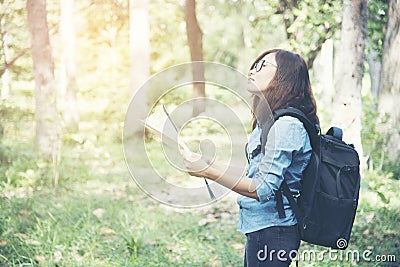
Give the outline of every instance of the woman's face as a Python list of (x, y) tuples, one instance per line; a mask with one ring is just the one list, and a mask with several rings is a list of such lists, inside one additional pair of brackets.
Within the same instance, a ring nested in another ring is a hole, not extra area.
[(250, 83), (254, 83), (251, 85), (249, 85), (247, 89), (250, 93), (257, 94), (266, 90), (268, 85), (275, 75), (277, 68), (277, 64), (275, 58), (276, 53), (271, 53), (266, 55), (257, 62), (254, 67), (250, 70), (248, 79)]

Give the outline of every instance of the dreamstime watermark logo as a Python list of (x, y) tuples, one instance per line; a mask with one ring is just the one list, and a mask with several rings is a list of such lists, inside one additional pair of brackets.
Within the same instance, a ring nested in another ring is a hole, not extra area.
[[(129, 170), (132, 177), (141, 190), (154, 199), (168, 205), (176, 207), (196, 207), (205, 205), (215, 201), (210, 199), (206, 185), (202, 179), (194, 178), (189, 178), (177, 144), (179, 140), (189, 137), (192, 147), (200, 147), (196, 152), (210, 157), (214, 160), (222, 157), (227, 164), (235, 163), (236, 167), (244, 171), (246, 164), (246, 160), (244, 156), (244, 147), (247, 142), (247, 134), (252, 115), (252, 98), (247, 89), (256, 90), (256, 85), (248, 80), (247, 76), (228, 66), (221, 64), (209, 62), (192, 62), (171, 67), (155, 75), (145, 82), (137, 91), (132, 99), (127, 111), (124, 123), (123, 140), (124, 155)], [(209, 180), (209, 185), (216, 198), (220, 199), (231, 190)], [(191, 97), (194, 88), (200, 84), (205, 85), (206, 97)], [(157, 144), (149, 140), (148, 130), (160, 133)], [(197, 70), (204, 70), (204, 78), (193, 80), (193, 73)], [(204, 106), (204, 111), (199, 114), (193, 115), (193, 108), (199, 104)], [(163, 112), (162, 102), (175, 125), (171, 125)], [(234, 181), (238, 182), (241, 176), (231, 177)], [(242, 161), (236, 160), (239, 154)]]
[(396, 255), (392, 254), (378, 254), (374, 255), (373, 251), (368, 249), (363, 251), (355, 250), (338, 250), (330, 248), (323, 250), (307, 250), (307, 249), (299, 251), (295, 250), (285, 251), (287, 250), (279, 250), (269, 249), (267, 245), (265, 245), (264, 248), (258, 251), (256, 256), (259, 261), (276, 261), (276, 260), (285, 262), (290, 261), (306, 261), (311, 262), (332, 261), (349, 262), (353, 263), (366, 262), (389, 262), (393, 263), (396, 262)]
[(346, 239), (343, 238), (339, 238), (336, 243), (337, 247), (337, 248), (342, 249), (346, 248), (348, 244)]

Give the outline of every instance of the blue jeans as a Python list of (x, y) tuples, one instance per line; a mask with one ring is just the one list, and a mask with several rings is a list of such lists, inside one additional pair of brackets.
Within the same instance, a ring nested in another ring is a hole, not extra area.
[(246, 243), (244, 261), (244, 267), (285, 267), (289, 266), (291, 262), (297, 255), (297, 251), (300, 245), (300, 240), (297, 228), (297, 225), (293, 226), (278, 226), (270, 227), (246, 234), (247, 239)]

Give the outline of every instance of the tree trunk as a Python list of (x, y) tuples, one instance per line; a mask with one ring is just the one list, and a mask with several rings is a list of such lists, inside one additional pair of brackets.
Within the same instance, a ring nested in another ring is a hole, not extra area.
[(396, 157), (400, 155), (400, 136), (399, 132), (400, 126), (400, 107), (399, 103), (400, 95), (400, 63), (399, 59), (400, 43), (400, 0), (389, 0), (388, 17), (388, 21), (386, 34), (384, 42), (380, 83), (379, 111), (384, 113), (386, 112), (390, 114), (389, 124), (387, 126), (388, 133), (390, 134), (390, 149), (389, 154), (392, 159), (396, 159)]
[(248, 69), (247, 62), (247, 58), (245, 57), (246, 55), (244, 51), (246, 51), (245, 38), (245, 32), (243, 24), (241, 23), (239, 27), (240, 27), (240, 32), (238, 36), (238, 41), (239, 47), (238, 51), (240, 51), (239, 55), (238, 53), (238, 58), (237, 69), (243, 73), (246, 73)]
[(336, 92), (334, 100), (333, 124), (340, 127), (344, 130), (344, 141), (354, 144), (361, 158), (363, 155), (361, 140), (361, 119), (362, 109), (361, 96), (362, 80), (364, 68), (365, 53), (364, 53), (367, 29), (367, 0), (344, 0), (343, 5), (343, 18), (341, 34), (340, 46), (337, 50), (338, 54), (335, 77), (335, 88)]
[[(9, 69), (8, 62), (10, 62), (10, 53), (9, 48), (11, 43), (10, 40), (11, 38), (10, 33), (6, 32), (5, 31), (2, 35), (2, 43), (3, 55), (5, 64), (4, 68), (4, 72), (1, 76), (2, 85), (1, 92), (1, 98), (2, 100), (7, 99), (9, 98), (10, 88), (10, 74)], [(3, 17), (1, 20), (1, 28), (4, 29), (5, 27), (5, 20)]]
[(380, 74), (382, 66), (380, 59), (378, 57), (378, 52), (375, 50), (370, 49), (372, 50), (366, 55), (369, 68), (370, 79), (371, 83), (371, 94), (374, 99), (378, 99), (379, 95)]
[(40, 156), (46, 159), (55, 159), (59, 151), (58, 120), (56, 105), (56, 86), (54, 78), (54, 67), (51, 52), (47, 20), (46, 4), (46, 0), (27, 0), (27, 11), (28, 23), (31, 40), (31, 49), (33, 64), (33, 68), (35, 80), (35, 119), (36, 125), (35, 146), (36, 150)]
[[(321, 48), (320, 54), (316, 58), (313, 65), (313, 74), (315, 82), (315, 86), (313, 88), (320, 101), (319, 104), (323, 106), (323, 110), (332, 110), (332, 100), (334, 91), (333, 88), (333, 39), (329, 39), (324, 42)], [(319, 114), (323, 121), (327, 122), (332, 118), (325, 118)]]
[(77, 106), (77, 99), (76, 92), (77, 88), (76, 77), (75, 48), (75, 44), (74, 15), (74, 0), (60, 0), (60, 27), (62, 52), (61, 77), (61, 108), (65, 125), (68, 131), (73, 132), (77, 131), (79, 127), (79, 114)]
[[(149, 78), (150, 74), (150, 36), (148, 12), (149, 8), (149, 0), (130, 0), (130, 43), (131, 67), (130, 71), (131, 85), (130, 83), (131, 91), (131, 96), (138, 97), (143, 100), (140, 101), (141, 105), (135, 107), (135, 119), (144, 119), (147, 115), (147, 109), (148, 105), (147, 100), (147, 95), (145, 90), (139, 90), (141, 85)], [(134, 128), (128, 130), (129, 132), (137, 136), (141, 136), (143, 134), (139, 130), (143, 128), (138, 125), (128, 125)]]
[[(297, 16), (295, 12), (293, 12), (293, 10), (298, 8), (298, 1), (294, 0), (279, 0), (279, 6), (277, 12), (277, 14), (283, 14), (283, 18), (286, 34), (287, 39), (291, 39), (293, 35), (293, 32), (289, 31), (288, 30), (294, 21), (296, 20)], [(290, 12), (290, 13), (293, 17), (292, 19), (286, 14)]]
[[(196, 13), (196, 4), (195, 0), (186, 0), (185, 9), (185, 15), (186, 29), (189, 48), (190, 49), (191, 61), (203, 61), (202, 33), (197, 20)], [(193, 83), (194, 97), (193, 116), (196, 116), (201, 113), (205, 111), (205, 100), (204, 102), (205, 94), (204, 71), (204, 64), (194, 64), (192, 69), (193, 77), (194, 85)]]

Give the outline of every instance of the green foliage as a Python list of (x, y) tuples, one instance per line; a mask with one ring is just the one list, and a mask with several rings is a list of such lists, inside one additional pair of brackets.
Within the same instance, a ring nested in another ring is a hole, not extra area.
[(375, 193), (379, 200), (376, 206), (388, 207), (388, 204), (391, 204), (391, 200), (396, 198), (394, 194), (393, 188), (397, 185), (398, 181), (391, 179), (393, 178), (391, 173), (385, 173), (376, 169), (375, 171), (366, 171), (366, 172), (363, 178), (363, 185), (368, 188), (371, 192)]
[(47, 168), (44, 168), (46, 164), (45, 163), (41, 164), (35, 162), (33, 148), (26, 144), (18, 148), (15, 146), (12, 147), (4, 145), (1, 146), (2, 159), (2, 163), (0, 169), (0, 183), (1, 183), (0, 187), (6, 187), (11, 186), (16, 187), (33, 186), (40, 185), (44, 181), (43, 176), (47, 175)]
[(388, 122), (390, 115), (388, 114), (381, 114), (377, 109), (377, 100), (373, 99), (368, 95), (363, 97), (362, 101), (363, 103), (362, 130), (361, 135), (364, 152), (367, 156), (368, 160), (368, 168), (372, 170), (376, 169), (390, 174), (394, 179), (399, 179), (400, 175), (399, 165), (399, 161), (396, 160), (392, 161), (389, 156), (389, 152), (391, 148), (389, 141), (391, 136), (385, 131), (383, 126)]
[(398, 156), (397, 159), (393, 160), (388, 160), (383, 164), (382, 169), (383, 172), (388, 174), (393, 178), (399, 180), (400, 180), (400, 156)]
[(155, 0), (150, 2), (149, 15), (151, 19), (149, 20), (151, 35), (150, 39), (151, 45), (151, 72), (156, 73), (170, 66), (190, 61), (190, 52), (187, 43), (186, 27), (184, 17), (184, 1), (162, 0)]
[(28, 107), (23, 107), (12, 101), (8, 101), (4, 100), (0, 102), (0, 124), (2, 128), (2, 136), (0, 136), (0, 141), (2, 137), (23, 140), (27, 138), (27, 134), (29, 135), (26, 130), (31, 128), (32, 122), (34, 117), (32, 110)]
[(309, 66), (311, 66), (315, 57), (320, 50), (323, 43), (328, 39), (335, 39), (338, 37), (334, 34), (339, 31), (341, 23), (342, 5), (342, 1), (314, 1), (309, 0), (305, 1), (298, 1), (298, 5), (292, 12), (294, 16), (293, 21), (291, 21), (290, 26), (287, 30), (288, 34), (290, 47), (296, 51), (299, 51), (305, 58)]
[(263, 1), (263, 5), (265, 10), (261, 18), (255, 18), (256, 28), (261, 32), (265, 24), (257, 22), (265, 21), (269, 24), (275, 20), (271, 19), (278, 14), (282, 15), (277, 19), (277, 24), (283, 24), (287, 39), (287, 43), (284, 47), (295, 51), (303, 56), (310, 67), (311, 67), (316, 56), (320, 50), (322, 45), (329, 38), (337, 39), (336, 33), (340, 30), (342, 9), (342, 1), (309, 0), (295, 1), (288, 1)]
[[(374, 256), (377, 255), (395, 255), (397, 258), (400, 254), (400, 239), (398, 235), (400, 228), (399, 229), (400, 221), (400, 214), (398, 209), (388, 208), (388, 206), (379, 208), (373, 207), (369, 208), (366, 206), (362, 206), (357, 213), (356, 221), (354, 227), (351, 242), (357, 243), (360, 248), (368, 249), (372, 251)], [(379, 264), (379, 266), (395, 266), (394, 263), (387, 262)]]
[[(32, 134), (34, 132), (33, 125), (33, 115), (29, 108), (26, 107), (22, 108), (12, 101), (3, 101), (0, 105), (0, 123), (2, 131), (0, 138), (0, 188), (8, 190), (14, 188), (24, 187), (31, 188), (39, 188), (43, 186), (53, 186), (55, 181), (55, 176), (57, 176), (60, 183), (70, 182), (78, 180), (84, 181), (88, 179), (88, 168), (93, 162), (104, 156), (104, 154), (100, 154), (91, 143), (90, 138), (83, 136), (73, 136), (65, 135), (62, 156), (58, 166), (54, 166), (54, 162), (42, 160), (36, 156)], [(77, 162), (82, 162), (81, 156), (89, 154), (94, 155), (92, 159), (85, 161), (88, 165), (77, 165)], [(72, 170), (67, 172), (63, 170)]]
[[(148, 198), (143, 199), (143, 193), (117, 178), (118, 186), (102, 181), (104, 188), (99, 192), (98, 184), (82, 185), (78, 190), (59, 189), (55, 192), (43, 191), (34, 195), (21, 198), (11, 198), (3, 197), (0, 201), (0, 218), (2, 222), (0, 226), (0, 264), (15, 266), (24, 264), (62, 266), (138, 266), (212, 266), (217, 260), (218, 266), (237, 265), (242, 261), (240, 252), (232, 247), (233, 243), (243, 243), (243, 237), (235, 231), (235, 224), (221, 224), (217, 219), (201, 226), (197, 223), (206, 215), (189, 212), (179, 213), (160, 207)], [(216, 255), (210, 255), (211, 250)]]
[(106, 162), (105, 166), (111, 164), (107, 158), (107, 153), (101, 152), (92, 146), (88, 140), (79, 145), (73, 147), (64, 145), (60, 163), (56, 168), (53, 163), (37, 158), (32, 143), (19, 143), (14, 140), (11, 144), (8, 140), (4, 140), (0, 147), (0, 188), (8, 190), (13, 190), (20, 187), (36, 189), (44, 186), (49, 187), (54, 186), (56, 174), (59, 184), (63, 184), (80, 181), (81, 182), (87, 181), (90, 177), (89, 173), (92, 168), (96, 168), (99, 164), (99, 160)]
[(255, 58), (265, 50), (283, 46), (286, 40), (285, 31), (282, 25), (281, 17), (277, 16), (274, 9), (275, 1), (265, 1), (243, 0), (237, 0), (215, 1), (198, 1), (197, 4), (199, 22), (204, 34), (203, 38), (204, 46), (204, 58), (211, 61), (223, 63), (236, 68), (246, 74), (248, 69)]
[(126, 242), (126, 246), (128, 250), (131, 257), (135, 260), (138, 256), (138, 251), (142, 249), (143, 249), (143, 240), (141, 239), (139, 239), (133, 236), (123, 236), (124, 241)]
[(386, 123), (388, 120), (388, 114), (385, 114), (385, 116), (382, 116), (377, 109), (377, 100), (373, 99), (369, 96), (364, 96), (362, 100), (363, 102), (362, 131), (361, 135), (364, 152), (369, 157), (372, 162), (380, 160), (384, 151), (382, 151), (387, 144), (387, 138), (381, 134), (378, 130), (378, 125)]
[(45, 173), (45, 168), (40, 168), (35, 162), (34, 157), (35, 157), (32, 144), (29, 130), (33, 129), (28, 126), (32, 124), (33, 116), (32, 112), (28, 109), (24, 109), (12, 102), (6, 101), (2, 101), (0, 104), (0, 124), (1, 128), (0, 145), (0, 188), (7, 186), (11, 186), (16, 187), (33, 185), (38, 183), (41, 179), (41, 175)]
[[(161, 206), (148, 197), (130, 182), (122, 160), (118, 166), (111, 167), (109, 176), (101, 176), (99, 171), (91, 171), (92, 179), (87, 183), (81, 183), (52, 190), (44, 189), (34, 192), (19, 190), (18, 197), (7, 196), (0, 199), (0, 264), (14, 266), (26, 264), (45, 266), (150, 266), (239, 266), (242, 262), (242, 251), (245, 240), (244, 236), (236, 231), (237, 210), (233, 208), (234, 200), (219, 203), (201, 210), (179, 211)], [(363, 185), (361, 189), (361, 198), (353, 231), (349, 249), (358, 249), (361, 253), (368, 248), (373, 252), (372, 256), (379, 255), (399, 255), (400, 214), (398, 210), (399, 204), (396, 190), (400, 181), (392, 180), (382, 187), (392, 201), (390, 206), (377, 199), (370, 190)], [(327, 266), (354, 266), (354, 263), (345, 261), (331, 261), (326, 257), (324, 261), (316, 262), (303, 261), (300, 265)], [(313, 246), (303, 243), (300, 250), (313, 249), (327, 252), (326, 248)], [(362, 180), (381, 180), (384, 178), (374, 173), (369, 173)], [(372, 266), (366, 262), (359, 262), (358, 266)]]
[[(2, 76), (5, 69), (9, 69), (11, 72), (11, 78), (16, 79), (25, 79), (28, 77), (32, 78), (31, 72), (27, 71), (31, 66), (29, 48), (29, 36), (27, 30), (20, 30), (23, 29), (27, 29), (26, 14), (26, 5), (25, 1), (1, 1), (0, 4), (0, 59), (0, 76)], [(8, 44), (8, 54), (6, 60), (6, 55), (4, 52), (4, 45)], [(14, 64), (10, 63), (14, 61)]]
[(369, 1), (368, 8), (368, 37), (369, 39), (367, 43), (367, 52), (374, 50), (378, 52), (378, 56), (380, 60), (382, 55), (383, 45), (385, 37), (387, 23), (388, 1), (386, 0), (375, 0)]

